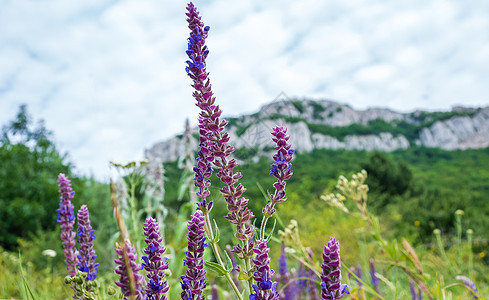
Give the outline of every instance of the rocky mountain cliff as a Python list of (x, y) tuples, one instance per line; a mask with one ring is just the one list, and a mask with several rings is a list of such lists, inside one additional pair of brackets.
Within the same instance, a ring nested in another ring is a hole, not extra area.
[[(257, 113), (236, 117), (226, 118), (229, 122), (227, 129), (231, 137), (230, 143), (236, 147), (236, 157), (252, 154), (256, 156), (273, 152), (270, 130), (277, 125), (287, 126), (293, 147), (299, 152), (308, 152), (318, 148), (336, 149), (393, 151), (399, 149), (405, 149), (414, 145), (429, 147), (436, 147), (448, 150), (475, 148), (484, 148), (489, 146), (489, 107), (479, 108), (454, 107), (450, 112), (437, 112), (417, 111), (409, 113), (401, 113), (383, 108), (370, 108), (366, 110), (356, 110), (347, 105), (325, 100), (316, 101), (304, 99), (305, 100), (277, 100), (262, 107)], [(163, 162), (176, 160), (185, 153), (185, 144), (183, 135), (178, 135), (168, 140), (157, 143), (145, 151), (145, 157), (159, 157)], [(193, 149), (197, 148), (196, 133), (189, 143)]]

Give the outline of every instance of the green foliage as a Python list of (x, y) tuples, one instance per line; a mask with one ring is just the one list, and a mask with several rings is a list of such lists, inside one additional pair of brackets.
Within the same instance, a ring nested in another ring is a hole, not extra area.
[(70, 173), (70, 164), (64, 162), (65, 158), (59, 153), (50, 139), (52, 134), (46, 130), (41, 121), (37, 127), (33, 128), (31, 119), (28, 114), (25, 106), (21, 106), (17, 119), (2, 128), (2, 138), (0, 142), (0, 186), (0, 220), (0, 245), (8, 249), (14, 249), (17, 244), (17, 237), (25, 237), (39, 229), (46, 230), (52, 230), (57, 225), (55, 212), (58, 205), (57, 201), (52, 200), (59, 198), (56, 185), (58, 173)]
[(302, 101), (297, 100), (293, 100), (295, 101), (292, 101), (293, 106), (301, 113), (305, 112), (304, 111), (304, 107)]
[(316, 101), (312, 102), (313, 110), (313, 118), (317, 119), (321, 119), (321, 113), (325, 111), (326, 110), (325, 107), (318, 102), (314, 102)]

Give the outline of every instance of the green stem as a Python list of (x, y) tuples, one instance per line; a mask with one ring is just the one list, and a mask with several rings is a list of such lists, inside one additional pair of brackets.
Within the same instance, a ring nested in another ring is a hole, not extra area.
[[(219, 247), (216, 241), (215, 240), (214, 234), (211, 226), (208, 212), (204, 212), (205, 220), (205, 226), (204, 226), (206, 233), (208, 236), (211, 243), (212, 248), (216, 258), (220, 266), (221, 265), (226, 271), (226, 266), (223, 261), (220, 255)], [(226, 272), (225, 276), (235, 293), (239, 300), (243, 300), (243, 299), (239, 290), (232, 279), (230, 273)]]
[[(245, 260), (245, 266), (247, 275), (249, 275), (249, 271), (251, 270), (251, 258), (249, 257), (248, 256)], [(248, 278), (248, 283), (250, 294), (252, 290), (253, 278), (251, 275), (249, 280)]]
[(391, 265), (399, 267), (403, 271), (412, 279), (416, 282), (427, 295), (430, 300), (432, 300), (434, 299), (432, 295), (429, 291), (427, 287), (410, 271), (404, 266), (398, 262), (396, 261), (390, 261), (378, 260), (378, 262), (382, 263), (391, 264)]
[(351, 271), (349, 267), (345, 264), (343, 260), (341, 260), (341, 262), (345, 270), (353, 277), (358, 281), (362, 283), (365, 288), (374, 295), (380, 299), (378, 300), (383, 300), (384, 298), (371, 287), (370, 286), (370, 285), (365, 282), (354, 273), (356, 272)]
[(262, 222), (260, 228), (260, 234), (259, 236), (262, 241), (265, 237), (265, 231), (267, 222), (269, 218), (269, 216), (263, 216)]

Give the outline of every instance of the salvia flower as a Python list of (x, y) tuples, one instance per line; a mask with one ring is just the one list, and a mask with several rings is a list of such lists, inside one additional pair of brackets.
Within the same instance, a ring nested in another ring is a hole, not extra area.
[(185, 264), (187, 267), (186, 273), (180, 277), (182, 289), (181, 298), (184, 299), (204, 299), (203, 290), (206, 286), (206, 281), (205, 277), (206, 273), (204, 266), (205, 262), (203, 258), (204, 254), (204, 247), (208, 246), (205, 242), (204, 231), (205, 218), (201, 210), (197, 210), (191, 218), (187, 226), (188, 230), (187, 238), (188, 244), (186, 255)]
[(225, 185), (220, 190), (224, 197), (229, 212), (226, 219), (237, 226), (235, 236), (242, 241), (244, 246), (235, 246), (234, 251), (240, 258), (253, 256), (253, 245), (251, 241), (255, 231), (254, 226), (250, 224), (249, 220), (254, 217), (252, 211), (247, 207), (248, 199), (241, 197), (246, 189), (237, 181), (243, 176), (238, 172), (234, 173), (233, 170), (238, 164), (235, 159), (229, 159), (229, 155), (235, 151), (234, 147), (227, 144), (229, 140), (229, 134), (223, 130), (228, 122), (220, 119), (222, 110), (216, 105), (206, 67), (206, 59), (209, 52), (205, 44), (205, 40), (209, 31), (209, 27), (204, 25), (195, 6), (190, 2), (187, 8), (187, 17), (188, 26), (191, 32), (188, 41), (188, 48), (186, 52), (188, 56), (186, 71), (193, 82), (194, 91), (193, 95), (196, 100), (196, 104), (201, 110), (199, 117), (199, 126), (200, 146), (195, 173), (195, 183), (199, 190), (200, 203), (199, 207), (205, 214), (212, 206), (212, 202), (207, 202), (206, 198), (209, 194), (208, 189), (210, 183), (208, 179), (213, 171), (211, 164), (216, 168), (217, 176)]
[(280, 203), (286, 201), (285, 185), (286, 187), (286, 180), (290, 179), (293, 174), (291, 168), (292, 164), (290, 163), (294, 150), (288, 142), (290, 137), (286, 134), (287, 129), (282, 126), (278, 126), (272, 129), (273, 138), (272, 139), (276, 144), (275, 149), (278, 151), (274, 154), (273, 158), (275, 162), (271, 165), (272, 169), (268, 173), (278, 179), (274, 184), (275, 192), (272, 196), (269, 192), (268, 196), (271, 198), (263, 210), (263, 214), (268, 217), (272, 215), (275, 211), (274, 207), (276, 203)]
[(416, 291), (416, 285), (414, 281), (411, 281), (410, 284), (410, 291), (412, 298), (412, 300), (422, 300), (422, 294), (421, 290)]
[(258, 240), (254, 249), (256, 255), (253, 259), (255, 270), (253, 277), (256, 282), (257, 283), (252, 286), (255, 292), (250, 295), (250, 300), (279, 299), (279, 294), (277, 290), (278, 282), (271, 282), (274, 275), (274, 270), (270, 268), (270, 260), (269, 253), (270, 249), (267, 245), (267, 240)]
[(95, 232), (92, 228), (89, 217), (89, 211), (87, 205), (82, 205), (79, 211), (77, 216), (78, 222), (78, 229), (79, 245), (80, 247), (78, 257), (78, 270), (87, 273), (87, 280), (94, 280), (98, 271), (98, 263), (95, 263), (96, 256), (95, 252), (93, 248), (93, 242), (95, 239)]
[(279, 274), (280, 282), (284, 287), (285, 285), (281, 299), (289, 300), (293, 300), (295, 296), (295, 287), (296, 283), (295, 282), (291, 282), (290, 278), (290, 274), (288, 270), (287, 264), (287, 260), (285, 252), (285, 247), (286, 246), (282, 245), (281, 250), (281, 255), (280, 255), (278, 260), (279, 266)]
[(339, 242), (334, 238), (330, 238), (327, 245), (324, 247), (322, 268), (321, 279), (321, 293), (322, 299), (329, 300), (333, 300), (342, 298), (344, 293), (349, 293), (348, 289), (346, 284), (341, 284), (341, 273), (340, 250)]
[[(316, 284), (316, 274), (313, 269), (309, 268), (308, 269), (308, 275), (309, 279), (307, 282), (307, 294), (309, 298), (307, 299), (315, 300), (319, 300)], [(310, 249), (308, 249), (309, 262), (313, 264), (313, 251)]]
[(355, 278), (356, 283), (357, 281), (358, 286), (363, 286), (363, 284), (361, 280), (363, 280), (363, 273), (362, 269), (360, 265), (357, 265), (353, 270), (354, 274), (360, 279)]
[(146, 276), (149, 280), (146, 287), (147, 300), (167, 300), (165, 294), (169, 289), (167, 281), (166, 282), (164, 271), (168, 269), (167, 259), (161, 255), (167, 250), (162, 244), (162, 238), (160, 235), (159, 224), (154, 218), (148, 217), (144, 225), (145, 242), (147, 246), (144, 250), (145, 256), (142, 256), (143, 263), (142, 266), (148, 272)]
[(61, 172), (58, 177), (59, 188), (59, 192), (61, 195), (58, 210), (57, 208), (58, 215), (57, 222), (60, 223), (61, 231), (61, 238), (65, 257), (65, 261), (69, 275), (72, 276), (76, 275), (77, 257), (77, 250), (75, 246), (75, 238), (76, 234), (73, 230), (75, 219), (74, 207), (72, 201), (75, 193), (72, 189), (70, 180)]
[[(132, 246), (130, 241), (126, 239), (124, 242), (124, 244), (116, 248), (116, 252), (118, 256), (114, 261), (116, 263), (117, 267), (115, 271), (116, 274), (120, 275), (119, 281), (114, 283), (121, 288), (122, 294), (126, 297), (131, 297), (131, 289), (134, 289), (135, 296), (137, 300), (141, 300), (146, 299), (144, 291), (144, 280), (143, 275), (138, 272), (142, 269), (141, 265), (137, 263), (138, 256), (135, 250), (134, 246)], [(133, 280), (131, 284), (131, 276)], [(133, 287), (130, 286), (133, 284)]]
[(374, 287), (375, 291), (379, 294), (380, 294), (379, 287), (380, 280), (378, 278), (376, 274), (375, 262), (372, 258), (369, 262), (370, 268), (370, 272), (371, 282)]
[(474, 282), (469, 278), (468, 277), (459, 275), (460, 276), (456, 276), (456, 280), (457, 279), (463, 282), (465, 286), (469, 288), (471, 294), (474, 299), (481, 299), (479, 295), (480, 295), (478, 290)]
[[(208, 52), (205, 42), (209, 28), (204, 29), (204, 25), (193, 3), (189, 3), (187, 9), (187, 19), (191, 32), (188, 41), (188, 48), (186, 52), (190, 60), (187, 61), (188, 66), (186, 68), (187, 73), (194, 82), (193, 86), (196, 90), (193, 95), (197, 100), (197, 106), (200, 107), (209, 101), (212, 95), (211, 88), (205, 67), (205, 62)], [(213, 171), (212, 164), (214, 157), (211, 148), (211, 143), (208, 138), (209, 132), (207, 124), (207, 118), (201, 114), (199, 117), (199, 135), (200, 143), (197, 161), (197, 166), (193, 168), (195, 173), (194, 182), (198, 189), (197, 195), (200, 199), (198, 205), (201, 210), (205, 212), (211, 210), (212, 206), (212, 202), (207, 202), (206, 198), (210, 193), (208, 189), (210, 185), (210, 177)]]

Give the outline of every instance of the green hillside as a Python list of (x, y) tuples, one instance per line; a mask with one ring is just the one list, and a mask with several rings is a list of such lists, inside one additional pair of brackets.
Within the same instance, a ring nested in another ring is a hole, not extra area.
[[(412, 148), (391, 153), (358, 151), (315, 150), (310, 153), (299, 153), (293, 161), (294, 176), (287, 183), (288, 200), (279, 210), (280, 214), (287, 218), (294, 218), (294, 212), (286, 210), (299, 206), (312, 208), (326, 206), (319, 196), (326, 191), (333, 191), (339, 175), (349, 175), (365, 168), (369, 174), (367, 182), (370, 188), (369, 204), (375, 213), (390, 221), (396, 234), (414, 236), (418, 243), (430, 241), (434, 228), (440, 228), (444, 231), (454, 231), (454, 212), (458, 209), (464, 210), (464, 227), (475, 229), (476, 236), (483, 237), (488, 235), (489, 219), (485, 217), (489, 211), (487, 199), (489, 195), (489, 169), (483, 166), (489, 166), (489, 148), (460, 151), (448, 151), (426, 148)], [(250, 200), (250, 205), (258, 216), (265, 202), (258, 181), (265, 190), (272, 187), (273, 178), (267, 174), (271, 160), (261, 157), (259, 162), (242, 164), (238, 167), (243, 174), (242, 183), (247, 189), (246, 195)], [(180, 170), (176, 168), (176, 163), (169, 163), (165, 165), (167, 173), (167, 198), (175, 211), (179, 204), (175, 201), (171, 202), (176, 196)]]

